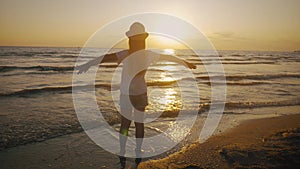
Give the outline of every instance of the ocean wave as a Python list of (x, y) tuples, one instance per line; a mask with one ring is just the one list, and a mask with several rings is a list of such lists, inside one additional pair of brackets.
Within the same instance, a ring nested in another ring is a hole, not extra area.
[(229, 56), (238, 56), (236, 57), (246, 56), (243, 54), (232, 54)]
[[(261, 108), (266, 107), (275, 107), (292, 106), (296, 106), (300, 105), (300, 100), (284, 100), (282, 101), (277, 101), (255, 102), (226, 102), (225, 105), (225, 107), (227, 110), (242, 109)], [(199, 112), (200, 114), (206, 112), (208, 112), (211, 106), (211, 103), (203, 103), (199, 105)], [(217, 106), (224, 103), (215, 103), (215, 106)], [(231, 114), (227, 112), (229, 111), (224, 111), (228, 114)]]
[(41, 88), (25, 89), (13, 92), (7, 93), (2, 93), (1, 92), (0, 97), (3, 96), (1, 97), (8, 96), (22, 96), (35, 94), (45, 92), (57, 92), (61, 91), (70, 92), (72, 91), (72, 86), (63, 86), (59, 87), (47, 87)]
[[(246, 80), (244, 79), (253, 80), (265, 80), (270, 79), (287, 78), (300, 78), (300, 74), (298, 73), (283, 73), (279, 74), (257, 74), (239, 75), (226, 75), (226, 80)], [(197, 79), (206, 79), (204, 80), (213, 79), (224, 78), (224, 76), (218, 76), (212, 75), (214, 76), (203, 75), (205, 76), (197, 76)]]
[[(274, 82), (264, 81), (228, 81), (228, 78), (226, 82), (227, 83), (225, 83), (221, 81), (215, 81), (213, 82), (215, 86), (216, 85), (224, 85), (224, 84), (232, 86), (239, 86), (258, 85), (271, 84), (275, 84)], [(211, 82), (209, 81), (202, 81), (198, 83), (203, 83), (209, 85), (211, 85)]]
[[(105, 89), (108, 90), (118, 90), (119, 88), (119, 84), (108, 84), (103, 83), (99, 84), (94, 85), (96, 86), (91, 85), (71, 86), (53, 86), (38, 88), (25, 89), (13, 92), (5, 93), (0, 93), (0, 97), (15, 96), (26, 96), (36, 94), (40, 94), (48, 92), (65, 93), (70, 93), (72, 92), (72, 88), (78, 89), (83, 91), (86, 90), (92, 89), (92, 87)], [(169, 86), (176, 83), (177, 81), (175, 80), (173, 81), (153, 81), (147, 82), (147, 86)]]
[(52, 56), (56, 54), (60, 54), (62, 52), (58, 51), (50, 51), (44, 52), (46, 51), (10, 51), (8, 52), (2, 52), (1, 51), (0, 56), (17, 56), (30, 57), (39, 55)]
[(203, 61), (212, 61), (219, 60), (223, 62), (227, 61), (228, 62), (232, 61), (235, 62), (239, 61), (240, 62), (245, 62), (253, 60), (250, 58), (238, 58), (240, 59), (232, 58), (210, 58), (204, 57), (201, 57), (197, 58), (189, 58), (186, 60), (194, 62), (195, 60), (196, 62)]
[[(74, 70), (74, 66), (68, 66), (64, 67), (60, 66), (43, 66), (39, 65), (37, 66), (31, 66), (27, 67), (17, 66), (0, 66), (0, 72), (7, 72), (17, 70), (29, 70), (46, 71), (72, 71)], [(114, 68), (118, 66), (116, 64), (110, 65), (101, 65), (101, 67), (110, 68)]]
[[(45, 87), (39, 88), (25, 89), (13, 92), (7, 93), (2, 93), (1, 92), (0, 97), (11, 96), (24, 96), (28, 95), (39, 94), (47, 92), (53, 92), (66, 93), (70, 93), (72, 92), (72, 88), (80, 89), (81, 88), (82, 90), (87, 89), (85, 90), (90, 89), (91, 85), (84, 85), (80, 86), (61, 86)], [(94, 86), (97, 87), (99, 87), (109, 89), (109, 90), (111, 89), (111, 85), (107, 84), (98, 84)]]
[(55, 49), (55, 51), (53, 50), (46, 50), (50, 48), (48, 48), (32, 49), (34, 50), (27, 48), (28, 49), (22, 48), (24, 49), (17, 49), (13, 50), (13, 49), (6, 51), (5, 50), (0, 52), (0, 56), (7, 56), (26, 57), (47, 57), (51, 58), (55, 57), (68, 58), (72, 58), (76, 57), (80, 54), (80, 50), (76, 49), (71, 50), (69, 49)]
[(62, 72), (60, 71), (40, 71), (38, 72), (20, 72), (16, 73), (2, 74), (0, 76), (4, 77), (9, 76), (15, 76), (30, 75), (53, 75), (51, 74), (57, 75), (57, 74)]
[(291, 106), (300, 105), (300, 101), (298, 100), (286, 100), (282, 101), (278, 101), (274, 102), (270, 101), (264, 102), (232, 102), (226, 103), (226, 108), (252, 108), (269, 107), (274, 107), (287, 106)]
[(224, 57), (221, 55), (204, 55), (190, 54), (178, 54), (175, 56), (182, 57), (192, 57), (196, 58), (197, 56), (198, 58), (202, 57), (200, 58), (205, 57), (203, 58), (207, 57), (210, 57), (215, 58)]
[(200, 59), (198, 63), (198, 61), (194, 61), (195, 64), (198, 65), (203, 65), (220, 64), (224, 64), (222, 65), (227, 64), (225, 65), (229, 64), (238, 65), (244, 64), (246, 65), (259, 64), (276, 64), (276, 62), (272, 61), (228, 61), (220, 60), (214, 59), (216, 60), (203, 60), (202, 62)]
[(47, 71), (69, 71), (74, 69), (74, 67), (64, 67), (48, 66), (39, 66), (41, 65), (37, 66), (24, 67), (16, 66), (0, 66), (0, 72), (6, 72), (16, 70), (30, 70)]

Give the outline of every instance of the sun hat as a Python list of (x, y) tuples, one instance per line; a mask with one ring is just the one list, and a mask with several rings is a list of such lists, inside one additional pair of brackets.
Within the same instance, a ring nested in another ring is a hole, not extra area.
[(130, 27), (129, 31), (126, 32), (126, 36), (129, 37), (135, 36), (137, 35), (141, 36), (145, 36), (146, 39), (148, 37), (148, 33), (145, 30), (145, 29), (144, 25), (138, 22), (134, 22), (136, 23), (133, 23)]

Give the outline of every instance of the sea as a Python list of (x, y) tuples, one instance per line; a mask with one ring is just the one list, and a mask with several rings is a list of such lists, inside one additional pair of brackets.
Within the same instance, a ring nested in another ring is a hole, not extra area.
[[(44, 141), (66, 135), (82, 132), (83, 130), (75, 111), (72, 96), (72, 88), (77, 85), (72, 83), (75, 64), (82, 48), (44, 47), (0, 47), (0, 75), (1, 79), (0, 88), (0, 150), (8, 149), (17, 146)], [(282, 114), (298, 113), (300, 102), (300, 52), (254, 51), (221, 50), (217, 52), (225, 73), (227, 90), (226, 91), (225, 109), (223, 113), (228, 119), (246, 115), (254, 115), (263, 117), (267, 114), (280, 114), (279, 109), (283, 107), (292, 107), (293, 112), (286, 111)], [(180, 76), (183, 67), (172, 62), (160, 62), (151, 66), (147, 72), (146, 79), (148, 85), (149, 103), (146, 109), (146, 113), (163, 112), (153, 124), (146, 124), (145, 132), (154, 135), (161, 132), (174, 121), (178, 112), (184, 107), (185, 111), (197, 111), (199, 117), (208, 112), (211, 104), (211, 89), (210, 76), (204, 66), (216, 64), (210, 55), (197, 56), (189, 50), (179, 49), (172, 50), (168, 49), (160, 51), (173, 54), (197, 65), (196, 69), (192, 70), (193, 78)], [(98, 105), (107, 122), (117, 130), (120, 124), (120, 116), (111, 96), (112, 76), (118, 66), (116, 63), (107, 63), (100, 66), (95, 81), (95, 91)], [(190, 89), (190, 84), (195, 82), (201, 99), (199, 103), (194, 102), (194, 91)], [(92, 58), (82, 59), (80, 65)], [(185, 92), (185, 100), (182, 99), (181, 92)], [(134, 134), (134, 127), (130, 127), (130, 132)], [(177, 86), (178, 81), (182, 82), (182, 87)], [(174, 79), (172, 75), (176, 75), (180, 78)], [(97, 49), (102, 52), (108, 49)], [(122, 49), (113, 49), (117, 52)], [(263, 111), (254, 111), (258, 109)]]

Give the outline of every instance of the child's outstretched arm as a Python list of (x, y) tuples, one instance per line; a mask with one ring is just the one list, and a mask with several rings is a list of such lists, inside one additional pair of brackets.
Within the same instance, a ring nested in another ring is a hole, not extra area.
[(160, 55), (159, 61), (160, 60), (171, 61), (176, 63), (181, 64), (191, 69), (196, 69), (196, 65), (192, 63), (188, 62), (185, 60), (172, 55)]
[(111, 53), (113, 54), (109, 54), (98, 57), (86, 63), (75, 67), (76, 70), (78, 70), (78, 74), (84, 73), (84, 72), (88, 71), (89, 68), (93, 66), (99, 65), (100, 63), (109, 62), (116, 62), (118, 59), (116, 55), (116, 53)]

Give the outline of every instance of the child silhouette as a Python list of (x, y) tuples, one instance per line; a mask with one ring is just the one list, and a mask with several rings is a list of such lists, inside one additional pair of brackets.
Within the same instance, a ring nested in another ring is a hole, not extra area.
[[(149, 50), (146, 50), (146, 40), (149, 34), (145, 30), (144, 25), (138, 22), (134, 22), (130, 27), (130, 29), (125, 33), (129, 40), (129, 49), (114, 53), (106, 54), (77, 67), (78, 73), (85, 73), (91, 66), (95, 66), (101, 63), (110, 62), (116, 62), (119, 64), (123, 64), (123, 68), (121, 77), (120, 92), (120, 103), (121, 123), (119, 139), (120, 145), (120, 160), (121, 164), (125, 162), (125, 149), (129, 128), (132, 120), (134, 121), (136, 133), (135, 132), (136, 142), (136, 156), (139, 157), (142, 150), (141, 148), (144, 136), (144, 125), (143, 121), (145, 108), (148, 104), (147, 89), (147, 85), (145, 79), (145, 74), (150, 64), (162, 60), (175, 62), (183, 65), (191, 69), (196, 69), (195, 65), (177, 57), (172, 55), (168, 55), (158, 54)], [(137, 158), (135, 162), (140, 163), (140, 158)]]

